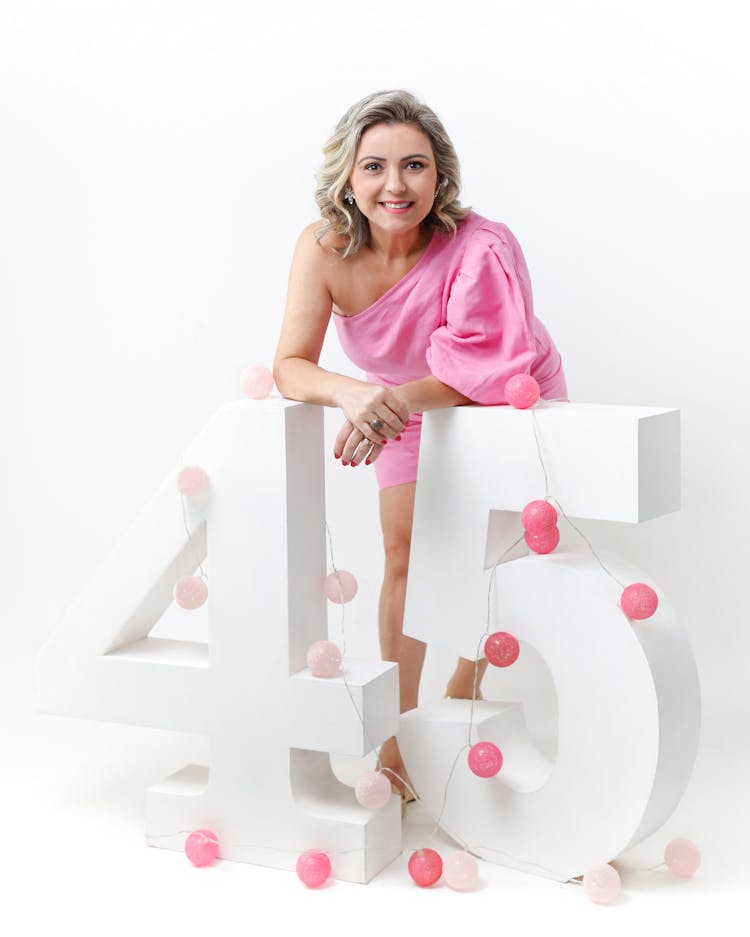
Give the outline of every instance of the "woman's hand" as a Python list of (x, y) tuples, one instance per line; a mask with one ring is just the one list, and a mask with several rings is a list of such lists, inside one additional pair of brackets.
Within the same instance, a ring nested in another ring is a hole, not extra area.
[(334, 456), (341, 459), (343, 465), (356, 465), (361, 464), (363, 460), (368, 464), (373, 463), (383, 449), (383, 445), (375, 443), (363, 436), (360, 430), (356, 429), (349, 420), (346, 420), (338, 434), (334, 443)]
[[(354, 379), (350, 379), (341, 385), (336, 394), (335, 403), (344, 413), (353, 430), (359, 431), (358, 443), (366, 439), (372, 443), (381, 446), (389, 439), (397, 439), (410, 416), (409, 407), (403, 396), (391, 388)], [(383, 424), (378, 430), (374, 430), (370, 424), (377, 419)], [(336, 452), (343, 451), (336, 448)]]

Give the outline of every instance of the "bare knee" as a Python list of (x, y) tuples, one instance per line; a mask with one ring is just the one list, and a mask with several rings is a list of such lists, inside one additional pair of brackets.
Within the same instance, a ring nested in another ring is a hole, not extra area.
[(395, 580), (406, 579), (408, 572), (410, 549), (410, 536), (406, 535), (384, 538), (385, 562), (385, 579)]

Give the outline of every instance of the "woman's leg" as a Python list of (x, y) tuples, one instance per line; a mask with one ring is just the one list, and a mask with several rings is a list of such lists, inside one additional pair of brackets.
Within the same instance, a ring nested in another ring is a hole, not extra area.
[(477, 698), (481, 698), (480, 690), (481, 682), (488, 664), (487, 660), (483, 659), (476, 662), (463, 658), (459, 658), (456, 669), (447, 686), (446, 691), (447, 696), (458, 699), (473, 699), (475, 679), (476, 685)]
[[(426, 650), (425, 643), (403, 635), (403, 620), (416, 483), (408, 483), (380, 489), (380, 514), (385, 556), (385, 570), (379, 605), (379, 634), (382, 659), (399, 663), (400, 713), (417, 707), (419, 683)], [(381, 747), (380, 756), (383, 767), (391, 769), (408, 780), (395, 738), (390, 738)], [(391, 779), (400, 789), (404, 786), (390, 775)]]

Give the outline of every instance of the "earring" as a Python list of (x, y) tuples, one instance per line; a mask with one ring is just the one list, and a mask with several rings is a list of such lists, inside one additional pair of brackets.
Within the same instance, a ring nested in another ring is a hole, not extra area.
[(355, 200), (354, 199), (353, 191), (350, 186), (347, 186), (344, 191), (343, 195), (344, 199), (348, 202), (349, 206), (353, 204)]

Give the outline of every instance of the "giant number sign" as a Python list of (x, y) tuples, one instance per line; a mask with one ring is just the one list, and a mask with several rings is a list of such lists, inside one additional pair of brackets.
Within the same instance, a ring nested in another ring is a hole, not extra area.
[[(675, 808), (687, 784), (697, 750), (700, 719), (699, 683), (687, 636), (663, 595), (653, 618), (629, 622), (619, 605), (622, 586), (604, 571), (586, 546), (561, 546), (548, 555), (531, 554), (499, 565), (495, 574), (492, 631), (508, 631), (538, 651), (548, 666), (557, 692), (558, 740), (556, 758), (549, 762), (531, 741), (519, 703), (476, 701), (471, 739), (493, 741), (504, 754), (503, 768), (495, 778), (481, 779), (471, 773), (464, 756), (453, 775), (441, 825), (485, 858), (564, 881), (614, 857), (660, 827)], [(569, 517), (639, 523), (679, 508), (679, 411), (650, 408), (553, 403), (530, 412), (506, 408), (473, 407), (431, 412), (423, 427), (404, 629), (412, 637), (439, 644), (473, 661), (487, 621), (488, 568), (519, 537), (519, 513), (528, 502), (545, 495), (545, 479), (532, 423), (535, 418), (551, 491)], [(440, 813), (445, 784), (457, 751), (468, 741), (470, 702), (444, 701), (403, 715), (398, 742), (417, 792), (434, 815)], [(611, 574), (625, 585), (647, 579), (643, 572), (597, 550)]]
[[(366, 883), (400, 852), (400, 816), (396, 797), (380, 811), (365, 810), (331, 772), (329, 753), (361, 755), (397, 731), (413, 781), (425, 804), (437, 814), (449, 768), (468, 731), (468, 713), (458, 700), (421, 708), (398, 719), (397, 667), (377, 661), (345, 660), (345, 678), (315, 679), (304, 665), (308, 645), (326, 637), (323, 441), (323, 408), (275, 398), (224, 405), (183, 454), (183, 463), (203, 465), (210, 478), (209, 494), (189, 502), (184, 520), (172, 472), (39, 652), (40, 711), (206, 734), (211, 737), (211, 767), (189, 765), (148, 792), (147, 821), (151, 844), (181, 850), (186, 831), (208, 827), (218, 835), (222, 857), (292, 870), (299, 854), (310, 847), (331, 853), (334, 877)], [(481, 855), (564, 880), (610, 858), (657, 827), (674, 808), (686, 784), (698, 744), (699, 696), (694, 663), (683, 631), (662, 597), (655, 617), (635, 625), (623, 617), (616, 585), (580, 550), (561, 547), (554, 554), (516, 559), (497, 568), (497, 624), (538, 649), (552, 672), (558, 694), (559, 738), (555, 763), (547, 763), (527, 736), (518, 704), (477, 702), (472, 732), (497, 742), (505, 756), (503, 771), (491, 780), (457, 771), (442, 824)], [(485, 551), (509, 536), (524, 503), (545, 494), (529, 414), (504, 407), (465, 407), (425, 414), (405, 624), (406, 632), (474, 659), (486, 618), (487, 579)], [(553, 492), (570, 516), (639, 521), (677, 508), (679, 422), (677, 412), (567, 404), (535, 410), (543, 436)], [(150, 632), (171, 603), (174, 583), (193, 571), (210, 555), (209, 644), (151, 638)], [(610, 561), (630, 581), (645, 578)]]

